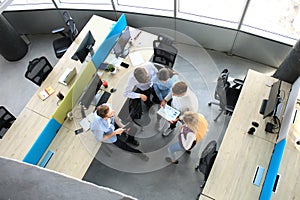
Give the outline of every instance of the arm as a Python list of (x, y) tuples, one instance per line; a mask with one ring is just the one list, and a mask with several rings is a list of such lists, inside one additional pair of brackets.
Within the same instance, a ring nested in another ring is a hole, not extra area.
[(193, 132), (189, 132), (186, 134), (186, 138), (185, 139), (184, 134), (182, 134), (180, 135), (183, 147), (187, 150), (191, 148), (193, 143), (196, 139), (196, 137), (194, 133)]
[(158, 87), (156, 83), (153, 83), (153, 88), (156, 94), (160, 101), (164, 100), (163, 99), (162, 95), (159, 88)]
[(125, 97), (134, 99), (136, 98), (140, 98), (140, 94), (138, 93), (133, 92), (133, 90), (135, 86), (137, 83), (137, 82), (133, 76), (131, 76), (128, 81), (127, 85), (123, 93), (123, 94)]

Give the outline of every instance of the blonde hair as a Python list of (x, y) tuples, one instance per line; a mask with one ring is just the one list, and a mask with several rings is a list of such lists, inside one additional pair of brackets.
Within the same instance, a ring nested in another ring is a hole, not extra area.
[(183, 116), (182, 118), (184, 123), (195, 133), (197, 142), (203, 139), (206, 134), (208, 128), (208, 124), (206, 120), (203, 115), (200, 114), (195, 112), (190, 111), (186, 111)]

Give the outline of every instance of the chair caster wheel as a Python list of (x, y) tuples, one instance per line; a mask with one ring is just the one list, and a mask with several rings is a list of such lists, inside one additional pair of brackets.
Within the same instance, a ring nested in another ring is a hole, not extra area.
[(211, 103), (208, 103), (208, 106), (211, 106)]

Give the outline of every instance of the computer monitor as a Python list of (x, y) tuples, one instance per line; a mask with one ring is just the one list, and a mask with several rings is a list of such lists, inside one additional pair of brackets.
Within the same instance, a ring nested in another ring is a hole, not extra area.
[(95, 96), (100, 88), (102, 84), (102, 82), (97, 73), (94, 74), (96, 75), (94, 75), (85, 89), (79, 100), (79, 104), (85, 108), (86, 109), (88, 109), (91, 104), (92, 101), (94, 100)]
[(73, 56), (71, 58), (77, 61), (78, 59), (82, 63), (84, 62), (89, 53), (92, 55), (94, 54), (93, 47), (95, 43), (95, 40), (90, 31), (85, 35), (85, 36), (83, 40), (80, 44)]
[(128, 47), (126, 50), (126, 46), (131, 37), (129, 28), (128, 25), (122, 33), (117, 42), (113, 48), (113, 51), (117, 59), (119, 57), (125, 58), (128, 55), (129, 51)]
[(266, 103), (265, 108), (263, 115), (264, 120), (265, 118), (270, 116), (274, 116), (276, 115), (277, 107), (280, 101), (280, 90), (281, 82), (280, 80), (276, 82), (271, 86), (271, 89)]

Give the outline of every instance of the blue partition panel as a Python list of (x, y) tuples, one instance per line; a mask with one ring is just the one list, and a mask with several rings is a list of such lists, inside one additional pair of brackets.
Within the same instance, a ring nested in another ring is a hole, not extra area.
[(29, 151), (24, 158), (23, 161), (24, 162), (37, 165), (39, 161), (42, 157), (44, 153), (47, 149), (50, 144), (56, 135), (61, 126), (55, 119), (51, 118), (39, 136)]
[(98, 69), (100, 65), (105, 59), (115, 44), (119, 36), (126, 27), (127, 25), (126, 17), (123, 13), (116, 23), (112, 28), (110, 32), (106, 38), (94, 54), (92, 58), (92, 61), (96, 68), (97, 69)]
[(271, 197), (273, 188), (276, 178), (280, 164), (283, 154), (286, 143), (286, 139), (284, 139), (275, 145), (274, 149), (268, 169), (265, 180), (263, 185), (262, 190), (260, 194), (260, 200), (269, 200)]

